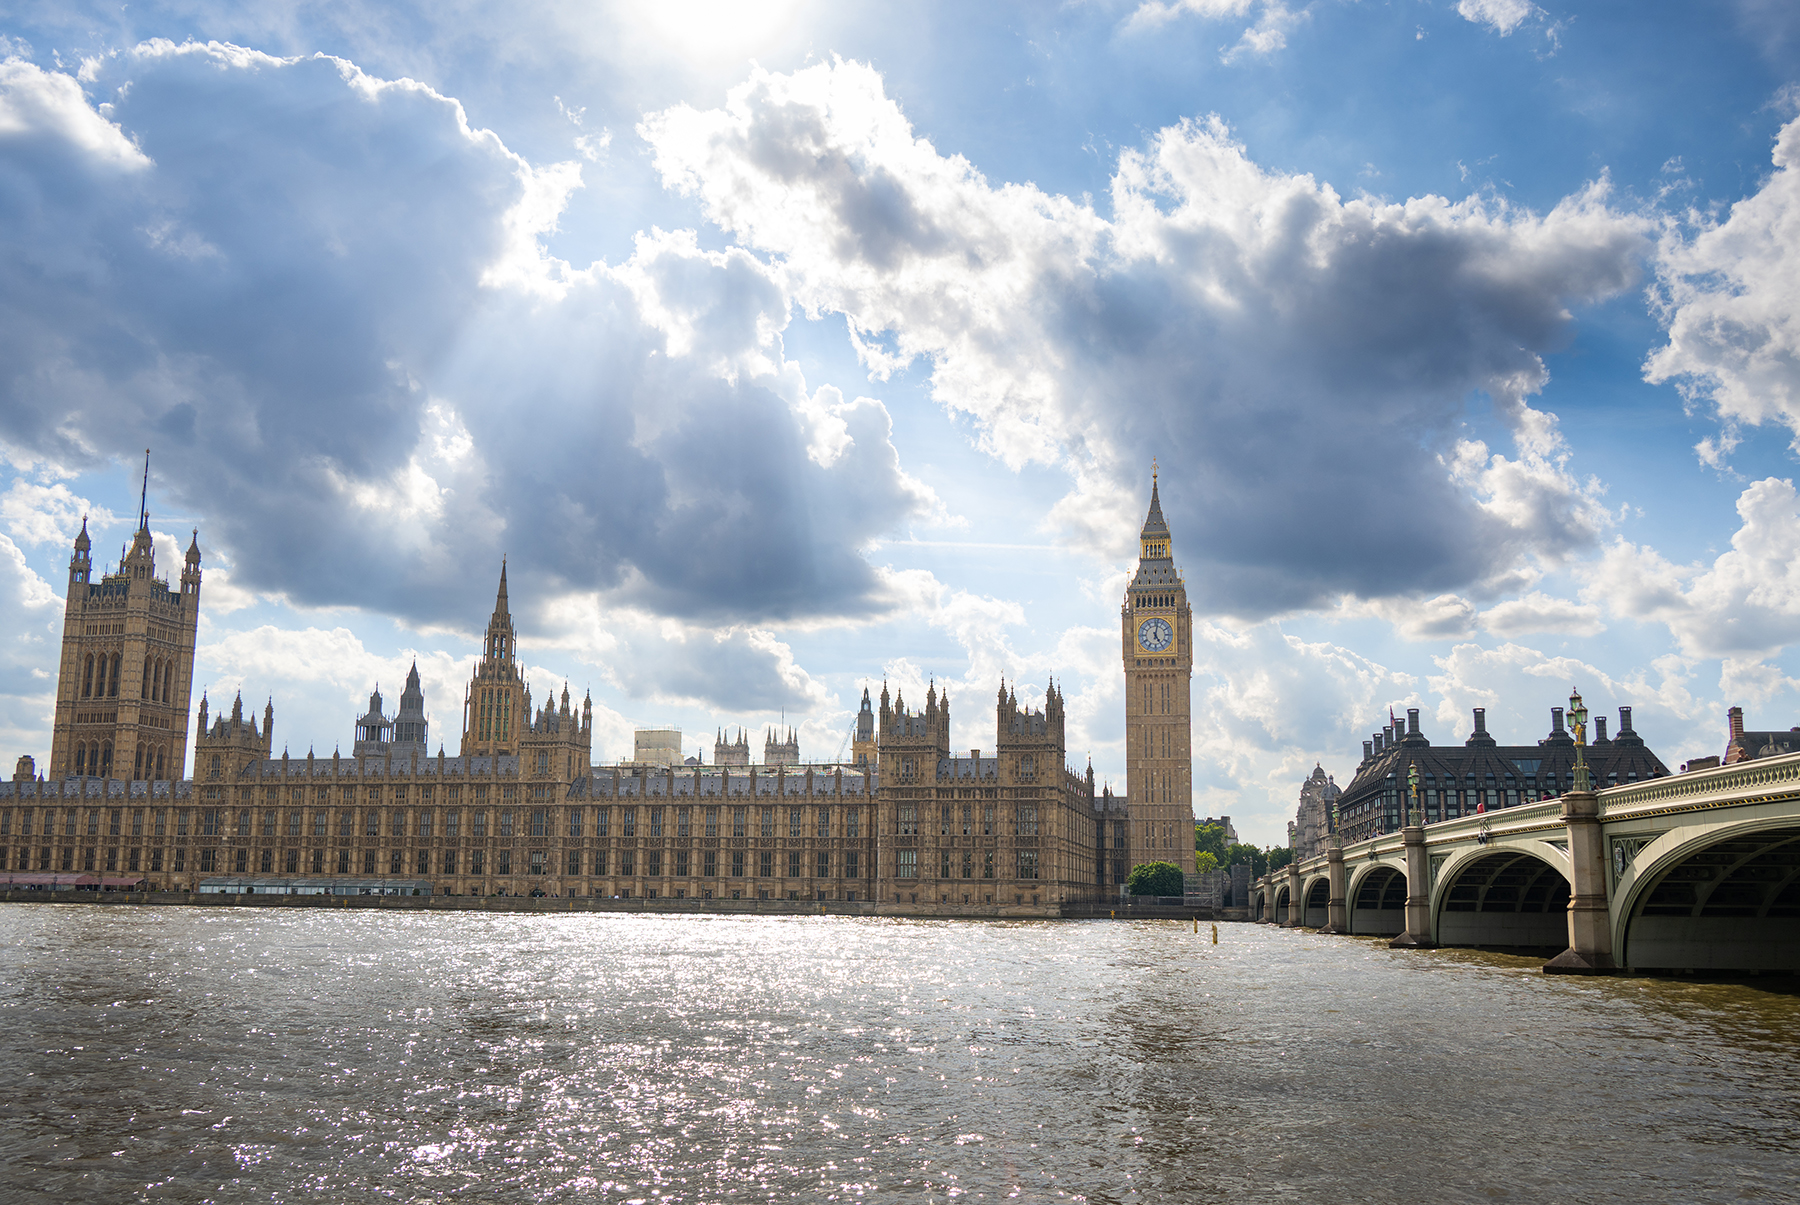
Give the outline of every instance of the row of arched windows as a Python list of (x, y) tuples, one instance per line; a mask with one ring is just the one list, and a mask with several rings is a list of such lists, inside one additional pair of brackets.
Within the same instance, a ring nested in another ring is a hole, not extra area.
[[(108, 655), (102, 654), (97, 657), (90, 655), (85, 658), (81, 694), (83, 698), (106, 697), (118, 697), (122, 659), (119, 654)], [(140, 697), (153, 702), (168, 704), (172, 700), (175, 663), (162, 658), (146, 657)]]
[(111, 741), (78, 742), (75, 748), (74, 772), (78, 775), (89, 775), (97, 777), (110, 777), (113, 752)]
[(144, 697), (153, 702), (168, 704), (171, 700), (174, 664), (163, 659), (146, 657), (144, 675)]
[(82, 697), (118, 697), (121, 660), (119, 653), (109, 657), (102, 653), (98, 658), (90, 654), (84, 661)]
[[(113, 746), (111, 741), (94, 740), (76, 743), (74, 761), (74, 774), (98, 777), (110, 777), (113, 769)], [(165, 776), (167, 747), (146, 746), (141, 741), (137, 746), (133, 764), (132, 780), (163, 780)]]
[(478, 699), (478, 724), (479, 740), (509, 740), (512, 716), (512, 697), (509, 691), (488, 689), (482, 691)]

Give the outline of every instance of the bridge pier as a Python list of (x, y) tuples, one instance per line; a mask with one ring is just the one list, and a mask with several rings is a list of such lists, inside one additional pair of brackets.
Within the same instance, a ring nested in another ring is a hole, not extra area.
[(1341, 839), (1334, 836), (1326, 852), (1329, 889), (1327, 908), (1327, 923), (1320, 933), (1339, 934), (1348, 932), (1346, 877)]
[(1302, 927), (1304, 919), (1305, 902), (1301, 895), (1302, 881), (1299, 868), (1296, 863), (1290, 862), (1287, 871), (1289, 883), (1289, 897), (1288, 916), (1281, 922), (1283, 927)]
[(1409, 825), (1402, 830), (1405, 849), (1407, 893), (1404, 903), (1405, 931), (1390, 942), (1390, 948), (1434, 948), (1430, 927), (1429, 868), (1425, 842), (1425, 832), (1422, 825)]
[(1611, 922), (1606, 876), (1606, 860), (1597, 793), (1572, 791), (1562, 797), (1561, 815), (1568, 834), (1572, 878), (1570, 902), (1567, 907), (1569, 948), (1542, 967), (1546, 974), (1611, 974), (1618, 969), (1613, 959)]

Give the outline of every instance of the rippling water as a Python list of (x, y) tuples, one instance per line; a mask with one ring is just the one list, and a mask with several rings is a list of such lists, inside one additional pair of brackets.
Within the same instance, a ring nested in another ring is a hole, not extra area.
[(1370, 941), (1223, 924), (1218, 946), (1180, 922), (981, 923), (827, 918), (437, 915), (6, 905), (0, 917), (0, 1201), (345, 1201), (1192, 1200), (1407, 1201), (1796, 1199), (1800, 1175), (1800, 997), (1750, 986), (1544, 977), (1535, 961), (1472, 953), (1403, 953)]

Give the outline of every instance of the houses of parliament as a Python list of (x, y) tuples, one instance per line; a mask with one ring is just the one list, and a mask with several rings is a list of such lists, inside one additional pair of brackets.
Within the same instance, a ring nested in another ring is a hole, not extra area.
[(204, 696), (190, 713), (203, 572), (196, 531), (175, 584), (158, 574), (147, 509), (117, 570), (95, 579), (85, 521), (70, 561), (52, 743), (43, 773), (29, 755), (0, 787), (0, 886), (85, 887), (179, 892), (596, 896), (698, 900), (773, 899), (845, 901), (885, 912), (1055, 915), (1063, 905), (1118, 896), (1133, 865), (1157, 860), (1184, 864), (1191, 851), (1190, 702), (1193, 621), (1154, 480), (1135, 573), (1120, 607), (1128, 777), (1121, 795), (1067, 764), (1063, 693), (1051, 682), (1039, 709), (1023, 705), (1004, 681), (993, 696), (992, 739), (967, 750), (952, 747), (950, 694), (929, 687), (922, 701), (864, 691), (847, 763), (802, 763), (795, 734), (769, 736), (763, 765), (748, 765), (748, 741), (718, 741), (713, 765), (595, 764), (591, 698), (576, 705), (567, 691), (535, 703), (519, 666), (505, 565), (463, 702), (455, 755), (432, 751), (416, 666), (390, 719), (378, 691), (356, 724), (350, 756), (278, 755), (273, 701), (256, 717), (237, 699), (215, 713)]

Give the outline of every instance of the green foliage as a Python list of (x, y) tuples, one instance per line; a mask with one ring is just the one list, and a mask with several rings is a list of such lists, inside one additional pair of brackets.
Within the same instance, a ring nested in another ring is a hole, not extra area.
[(1230, 846), (1222, 862), (1225, 866), (1240, 865), (1248, 865), (1251, 869), (1253, 877), (1261, 877), (1267, 872), (1268, 856), (1260, 847), (1246, 843), (1237, 843)]
[(1197, 851), (1210, 852), (1218, 864), (1225, 864), (1227, 849), (1225, 833), (1223, 828), (1217, 824), (1195, 825), (1195, 847)]
[(1293, 861), (1293, 850), (1289, 847), (1270, 847), (1268, 851), (1268, 868), (1270, 872), (1286, 867)]
[(1182, 870), (1174, 864), (1166, 862), (1154, 862), (1136, 865), (1132, 870), (1127, 880), (1127, 892), (1136, 896), (1181, 896), (1184, 892), (1184, 880)]
[(1195, 855), (1195, 867), (1196, 873), (1204, 873), (1218, 869), (1219, 863), (1217, 858), (1210, 850), (1198, 850)]

